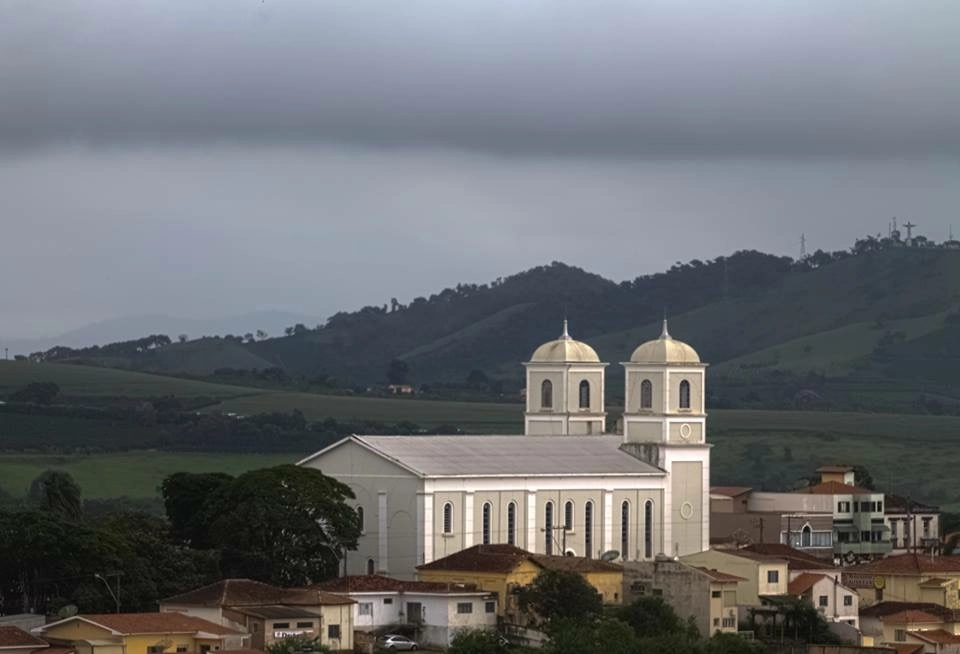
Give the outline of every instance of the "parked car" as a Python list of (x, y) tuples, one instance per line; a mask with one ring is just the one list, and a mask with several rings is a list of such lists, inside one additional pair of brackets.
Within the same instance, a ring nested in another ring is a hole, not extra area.
[(417, 650), (418, 646), (416, 642), (402, 635), (388, 634), (381, 637), (378, 642), (378, 647), (382, 649), (393, 651), (410, 651)]

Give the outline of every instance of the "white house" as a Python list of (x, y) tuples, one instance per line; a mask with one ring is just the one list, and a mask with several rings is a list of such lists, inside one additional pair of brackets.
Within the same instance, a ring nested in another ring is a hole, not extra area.
[(807, 599), (823, 616), (827, 622), (839, 622), (847, 624), (855, 628), (859, 628), (859, 597), (857, 591), (842, 584), (839, 579), (840, 575), (838, 571), (832, 574), (802, 573), (791, 579), (788, 588), (788, 594), (795, 597)]
[(348, 558), (348, 573), (384, 573), (412, 580), (415, 567), (477, 544), (512, 544), (535, 553), (619, 557), (625, 560), (653, 560), (656, 554), (683, 555), (706, 550), (709, 540), (709, 447), (705, 434), (704, 367), (693, 348), (673, 339), (665, 327), (659, 338), (638, 346), (625, 366), (627, 402), (623, 435), (604, 435), (603, 365), (590, 345), (572, 340), (565, 326), (561, 337), (538, 348), (525, 366), (527, 379), (526, 434), (514, 436), (350, 436), (298, 462), (316, 468), (348, 485), (354, 492), (363, 527), (357, 553)]

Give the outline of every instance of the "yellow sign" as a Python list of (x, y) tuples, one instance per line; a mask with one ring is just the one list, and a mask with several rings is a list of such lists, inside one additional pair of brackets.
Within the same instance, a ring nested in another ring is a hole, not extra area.
[(874, 577), (873, 583), (874, 589), (882, 590), (885, 586), (885, 577), (879, 575)]

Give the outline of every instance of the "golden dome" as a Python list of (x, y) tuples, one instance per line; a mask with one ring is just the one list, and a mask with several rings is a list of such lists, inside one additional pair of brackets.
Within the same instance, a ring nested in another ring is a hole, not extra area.
[(543, 344), (536, 349), (530, 359), (530, 363), (544, 362), (555, 363), (594, 362), (599, 363), (599, 358), (595, 350), (585, 343), (572, 339), (568, 333), (567, 320), (563, 322), (563, 332), (560, 338)]
[(630, 359), (632, 363), (657, 364), (696, 364), (700, 363), (699, 355), (690, 345), (674, 339), (670, 335), (667, 329), (667, 323), (666, 318), (663, 323), (663, 331), (658, 339), (646, 342), (637, 347), (632, 354)]

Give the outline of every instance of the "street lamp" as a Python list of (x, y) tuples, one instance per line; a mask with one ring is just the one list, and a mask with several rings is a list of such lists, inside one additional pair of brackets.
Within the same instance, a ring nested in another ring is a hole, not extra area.
[(112, 573), (108, 576), (116, 576), (117, 580), (117, 590), (115, 594), (113, 590), (105, 577), (99, 573), (95, 573), (94, 577), (102, 581), (115, 602), (116, 608), (116, 613), (120, 614), (120, 600), (119, 596), (120, 588), (120, 577), (121, 573), (118, 572)]

